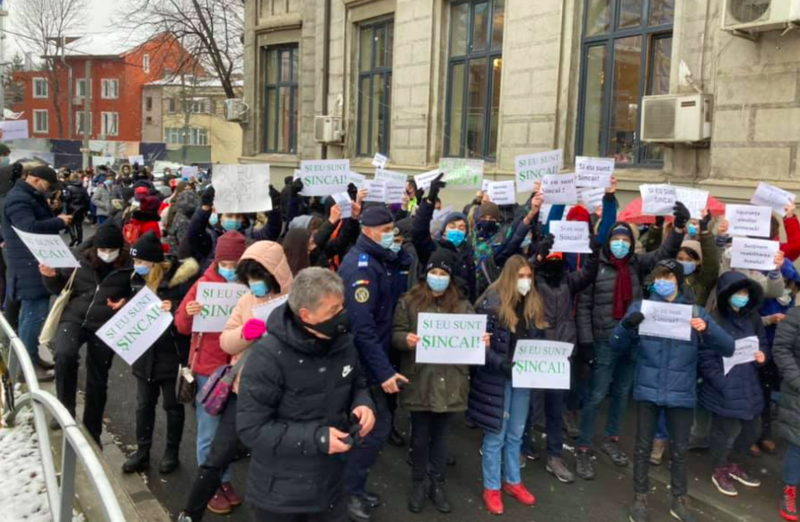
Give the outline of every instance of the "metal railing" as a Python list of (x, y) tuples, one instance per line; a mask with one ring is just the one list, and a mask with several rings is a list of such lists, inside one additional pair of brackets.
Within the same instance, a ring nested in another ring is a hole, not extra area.
[[(15, 408), (11, 410), (7, 401), (3, 403), (3, 418), (8, 426), (13, 425), (18, 412), (25, 406), (32, 406), (35, 428), (37, 433), (47, 494), (53, 522), (71, 522), (73, 515), (73, 502), (75, 498), (75, 483), (78, 459), (82, 464), (102, 505), (107, 522), (125, 522), (125, 518), (104, 470), (90, 443), (66, 408), (50, 393), (40, 388), (32, 362), (24, 345), (5, 318), (0, 313), (0, 334), (4, 334), (8, 341), (9, 351), (8, 367), (12, 380), (16, 377), (21, 369), (28, 390), (17, 399)], [(61, 425), (63, 435), (62, 446), (62, 455), (59, 481), (52, 454), (49, 426), (45, 414), (47, 410)]]

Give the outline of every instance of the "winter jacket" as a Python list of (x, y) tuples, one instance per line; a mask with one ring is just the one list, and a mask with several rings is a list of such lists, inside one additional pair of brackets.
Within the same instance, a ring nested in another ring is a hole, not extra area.
[[(779, 313), (786, 315), (788, 311), (796, 306), (795, 298), (789, 290), (785, 288), (784, 295), (778, 298), (765, 299), (763, 304), (759, 310), (759, 314), (764, 317)], [(793, 282), (796, 285), (800, 286), (800, 275), (792, 262), (787, 257), (784, 261), (781, 271), (785, 283)], [(765, 330), (769, 351), (765, 352), (769, 360), (773, 357), (771, 353), (777, 326), (776, 324), (765, 325)]]
[(285, 303), (271, 315), (267, 323), (269, 334), (256, 343), (241, 374), (242, 385), (237, 404), (236, 426), (239, 438), (252, 452), (247, 484), (247, 503), (271, 513), (320, 513), (328, 510), (344, 493), (342, 484), (347, 454), (329, 455), (329, 428), (334, 427), (345, 432), (349, 431), (349, 416), (354, 409), (361, 406), (375, 409), (358, 362), (358, 355), (350, 335), (345, 333), (330, 341), (323, 341), (313, 336), (299, 325)]
[(773, 356), (781, 377), (781, 390), (779, 402), (779, 432), (791, 445), (800, 446), (800, 308), (794, 308), (788, 311), (787, 318), (778, 325), (773, 346)]
[[(731, 268), (732, 252), (732, 248), (729, 243), (722, 251), (720, 257), (721, 263), (720, 270), (720, 274), (733, 271), (742, 273), (759, 284), (763, 290), (765, 299), (777, 298), (782, 296), (785, 287), (782, 275), (779, 270), (772, 270), (768, 272), (746, 269), (737, 268), (735, 269)], [(716, 305), (715, 294), (711, 294), (706, 308), (713, 309)], [(717, 242), (721, 241), (725, 241), (725, 236), (717, 237)]]
[(176, 200), (172, 204), (176, 205), (176, 210), (166, 232), (166, 241), (170, 246), (170, 252), (178, 253), (180, 244), (186, 237), (191, 219), (195, 211), (201, 204), (200, 196), (192, 190), (187, 188), (179, 194)]
[(7, 282), (7, 297), (14, 300), (28, 300), (44, 298), (50, 295), (43, 283), (39, 270), (39, 263), (22, 241), (12, 227), (29, 233), (54, 235), (67, 228), (64, 222), (54, 216), (44, 195), (23, 180), (18, 180), (6, 197), (3, 212), (3, 237), (5, 241), (4, 249), (7, 266), (6, 278)]
[[(700, 255), (701, 260), (700, 264), (693, 273), (684, 278), (683, 292), (694, 304), (705, 307), (716, 285), (720, 272), (720, 263), (719, 250), (716, 245), (714, 235), (708, 231), (699, 233), (696, 239), (690, 239), (688, 235), (680, 247), (688, 248)], [(662, 242), (662, 227), (652, 227), (646, 235), (656, 246)], [(652, 274), (648, 274), (645, 286), (649, 287), (653, 280)], [(700, 245), (698, 250), (697, 243)], [(648, 247), (644, 248), (649, 251)]]
[(91, 202), (96, 206), (96, 215), (101, 216), (109, 216), (111, 213), (111, 199), (112, 201), (111, 193), (105, 184), (101, 184), (96, 187), (91, 199)]
[(358, 219), (347, 219), (339, 221), (338, 225), (333, 225), (327, 218), (322, 224), (314, 235), (313, 240), (316, 247), (310, 254), (311, 260), (311, 266), (318, 266), (335, 270), (340, 266), (342, 260), (348, 251), (356, 242), (360, 233), (360, 225)]
[[(722, 356), (712, 350), (702, 349), (700, 353), (700, 375), (704, 381), (700, 386), (698, 399), (701, 405), (711, 412), (723, 417), (745, 420), (751, 420), (761, 415), (765, 403), (756, 362), (736, 365), (726, 376)], [(766, 339), (762, 322), (757, 310), (762, 300), (763, 293), (759, 285), (740, 273), (728, 272), (721, 277), (718, 283), (718, 308), (711, 314), (717, 324), (736, 340), (752, 337), (758, 337), (762, 352), (766, 350)], [(729, 300), (732, 295), (745, 288), (749, 289), (750, 299), (747, 306), (737, 312), (731, 306)]]
[[(709, 349), (719, 353), (725, 357), (730, 357), (734, 352), (734, 339), (720, 327), (703, 308), (693, 305), (693, 317), (704, 319), (708, 327), (702, 334), (691, 328), (691, 339), (687, 341), (648, 336), (640, 336), (638, 327), (630, 330), (623, 326), (624, 320), (620, 321), (609, 340), (610, 346), (614, 349), (623, 350), (634, 349), (636, 353), (636, 364), (633, 395), (635, 400), (667, 407), (694, 408), (696, 404), (698, 353), (700, 349)], [(641, 311), (642, 301), (638, 300), (631, 305), (625, 317), (633, 313)], [(672, 304), (691, 304), (683, 295), (679, 294)], [(664, 302), (660, 296), (652, 295), (651, 301)]]
[[(786, 233), (787, 241), (781, 244), (780, 247), (781, 251), (784, 252), (786, 258), (793, 262), (797, 260), (800, 255), (800, 221), (796, 215), (791, 217), (784, 217), (783, 221), (784, 227)], [(779, 237), (774, 238), (774, 240), (779, 241)]]
[(147, 212), (139, 210), (134, 210), (131, 214), (131, 218), (128, 224), (139, 232), (134, 235), (138, 238), (152, 231), (160, 240), (162, 237), (162, 233), (160, 225), (160, 216), (155, 212)]
[[(400, 394), (400, 402), (409, 411), (431, 411), (437, 413), (466, 411), (469, 392), (469, 367), (465, 365), (445, 364), (419, 364), (415, 362), (416, 350), (409, 349), (405, 339), (408, 334), (418, 332), (418, 313), (445, 313), (437, 305), (427, 309), (419, 309), (411, 303), (408, 297), (403, 297), (395, 310), (392, 334), (392, 347), (401, 353), (400, 364), (400, 372), (411, 381)], [(461, 300), (456, 310), (448, 313), (459, 314), (473, 314), (474, 310), (467, 300)]]
[(83, 185), (81, 181), (67, 183), (63, 192), (63, 196), (65, 207), (66, 214), (85, 215), (89, 208), (91, 201), (87, 190)]
[[(235, 364), (244, 352), (253, 345), (252, 341), (245, 340), (242, 336), (243, 327), (246, 322), (254, 317), (252, 309), (288, 294), (291, 288), (293, 279), (289, 265), (282, 248), (280, 244), (270, 241), (259, 241), (250, 246), (240, 260), (252, 259), (260, 263), (277, 281), (280, 287), (279, 289), (269, 289), (269, 293), (263, 298), (257, 298), (249, 291), (240, 298), (220, 338), (220, 347), (227, 353), (232, 356), (231, 364)], [(238, 393), (239, 385), (238, 375), (233, 389)]]

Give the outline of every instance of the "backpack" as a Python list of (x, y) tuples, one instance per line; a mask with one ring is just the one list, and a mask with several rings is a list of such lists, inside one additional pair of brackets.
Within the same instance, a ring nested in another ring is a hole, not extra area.
[(125, 242), (129, 245), (133, 245), (141, 236), (141, 228), (138, 224), (134, 223), (132, 219), (128, 218), (123, 226), (122, 231)]

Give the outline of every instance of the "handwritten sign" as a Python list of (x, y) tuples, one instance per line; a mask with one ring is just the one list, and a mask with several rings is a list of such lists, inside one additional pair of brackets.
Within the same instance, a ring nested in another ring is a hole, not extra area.
[(690, 216), (695, 219), (701, 219), (703, 211), (706, 209), (709, 195), (708, 191), (685, 187), (677, 186), (675, 188), (677, 201), (679, 201), (684, 204), (690, 212)]
[(447, 189), (475, 191), (480, 190), (482, 186), (484, 167), (484, 161), (480, 160), (459, 158), (442, 158), (440, 161), (440, 170), (445, 174), (443, 179), (447, 184)]
[(350, 180), (350, 163), (348, 159), (342, 160), (315, 160), (301, 161), (300, 172), (300, 178), (303, 182), (304, 189), (300, 194), (304, 196), (326, 196), (345, 191)]
[(385, 197), (384, 201), (387, 205), (396, 204), (401, 204), (405, 195), (405, 183), (397, 184), (399, 183), (390, 183), (385, 184)]
[(240, 297), (249, 291), (248, 287), (240, 284), (230, 283), (222, 283), (200, 282), (198, 286), (196, 300), (202, 304), (203, 308), (201, 313), (193, 317), (192, 332), (222, 332)]
[(128, 364), (133, 365), (159, 338), (167, 329), (173, 321), (172, 315), (162, 309), (162, 301), (146, 286), (141, 290), (109, 320), (96, 331), (96, 335)]
[(754, 239), (734, 237), (732, 242), (731, 251), (731, 268), (771, 271), (776, 269), (775, 259), (780, 247), (780, 243), (776, 241)]
[(339, 207), (341, 214), (341, 219), (346, 219), (352, 217), (352, 200), (347, 192), (341, 192), (343, 193), (338, 193), (331, 196)]
[(552, 151), (526, 155), (517, 156), (515, 159), (515, 164), (516, 186), (517, 192), (532, 192), (537, 181), (542, 180), (545, 175), (556, 175), (560, 173), (563, 167), (563, 152), (561, 149)]
[(28, 120), (6, 120), (4, 121), (0, 121), (0, 141), (5, 142), (21, 139), (26, 139), (29, 137), (28, 128)]
[(770, 207), (775, 212), (783, 218), (785, 215), (785, 208), (788, 203), (795, 202), (796, 194), (764, 182), (760, 182), (750, 201), (753, 205)]
[(391, 171), (382, 169), (378, 169), (375, 174), (374, 179), (378, 181), (384, 181), (388, 184), (398, 184), (404, 187), (406, 182), (407, 178), (406, 174)]
[(424, 173), (414, 176), (415, 181), (418, 189), (429, 190), (430, 186), (432, 182), (442, 171), (435, 169)]
[(675, 187), (670, 185), (662, 184), (646, 184), (640, 186), (640, 193), (643, 201), (642, 208), (642, 214), (656, 216), (664, 216), (672, 214), (677, 198)]
[(215, 189), (215, 198), (214, 202), (215, 210), (220, 213), (248, 213), (272, 210), (272, 200), (269, 193), (270, 173), (270, 167), (266, 164), (254, 164), (250, 165), (215, 165), (213, 169), (213, 185)]
[(691, 333), (692, 305), (676, 304), (646, 300), (641, 304), (641, 312), (645, 317), (644, 321), (639, 325), (639, 335), (691, 341)]
[(185, 180), (189, 180), (192, 178), (197, 178), (199, 174), (199, 170), (197, 166), (182, 166), (180, 170), (181, 177)]
[(361, 174), (350, 171), (348, 174), (348, 183), (352, 183), (359, 189), (363, 188), (364, 181), (366, 180), (366, 176)]
[(772, 209), (769, 207), (763, 207), (747, 205), (727, 205), (726, 208), (725, 216), (729, 223), (729, 228), (728, 233), (732, 236), (749, 236), (770, 238), (771, 232), (771, 221)]
[(555, 240), (551, 250), (552, 252), (575, 253), (591, 253), (590, 240), (590, 234), (587, 222), (580, 221), (552, 221), (549, 225), (550, 232), (555, 236)]
[(488, 193), (490, 200), (498, 205), (512, 205), (516, 203), (515, 185), (515, 181), (509, 181), (491, 182), (483, 181), (487, 185), (485, 189)]
[(22, 231), (17, 228), (12, 226), (15, 232), (40, 264), (53, 268), (78, 268), (80, 264), (68, 247), (59, 235), (39, 234), (35, 234)]
[(486, 348), (482, 337), (486, 331), (487, 316), (471, 314), (449, 314), (419, 313), (418, 318), (418, 328), (417, 335), (421, 338), (416, 348), (416, 363), (485, 365)]
[(386, 199), (386, 183), (383, 181), (365, 180), (363, 188), (367, 190), (367, 195), (364, 199), (364, 202), (369, 202), (384, 203)]
[(735, 366), (755, 362), (755, 355), (760, 349), (760, 344), (758, 336), (753, 336), (735, 340), (735, 353), (730, 357), (723, 357), (724, 375), (728, 375)]
[(544, 195), (544, 202), (551, 204), (572, 204), (577, 203), (576, 174), (560, 174), (558, 175), (545, 175), (542, 180), (541, 190)]
[(252, 309), (253, 317), (261, 320), (267, 323), (270, 316), (276, 309), (288, 301), (288, 294), (271, 300), (268, 302)]
[(137, 164), (140, 166), (144, 166), (145, 164), (144, 156), (142, 155), (136, 155), (134, 156), (129, 156), (128, 158), (128, 162), (132, 165)]
[(570, 378), (571, 374), (569, 358), (573, 350), (573, 344), (555, 341), (539, 340), (518, 340), (516, 347), (512, 377), (512, 384), (514, 388), (552, 389), (566, 390), (570, 388)]
[(372, 161), (373, 166), (380, 169), (384, 169), (390, 159), (387, 156), (380, 153), (376, 153)]
[(588, 209), (590, 213), (594, 212), (598, 207), (602, 207), (605, 194), (605, 189), (601, 188), (596, 188), (594, 189), (587, 189), (580, 192), (579, 197), (581, 203)]
[(615, 160), (612, 158), (604, 158), (584, 157), (580, 156), (576, 158), (575, 167), (578, 187), (607, 188), (611, 187), (611, 176), (613, 175), (615, 167)]

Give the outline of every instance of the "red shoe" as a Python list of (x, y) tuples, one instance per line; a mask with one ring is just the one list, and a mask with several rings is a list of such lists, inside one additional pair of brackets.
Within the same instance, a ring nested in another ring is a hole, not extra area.
[(797, 492), (797, 486), (784, 485), (783, 496), (780, 510), (780, 514), (786, 521), (794, 522), (798, 521), (797, 502), (796, 504)]
[(502, 515), (504, 511), (500, 490), (496, 490), (484, 489), (483, 498), (486, 509), (489, 514)]
[(207, 505), (207, 509), (211, 512), (220, 515), (226, 515), (232, 513), (232, 508), (230, 503), (225, 496), (222, 490), (218, 489), (214, 496), (211, 500)]
[(507, 494), (511, 496), (524, 505), (531, 506), (535, 505), (535, 498), (526, 488), (522, 483), (514, 485), (505, 483), (503, 485), (503, 491)]
[(231, 507), (237, 507), (242, 504), (242, 500), (235, 491), (231, 483), (227, 482), (221, 484), (220, 490), (222, 494), (227, 500)]

